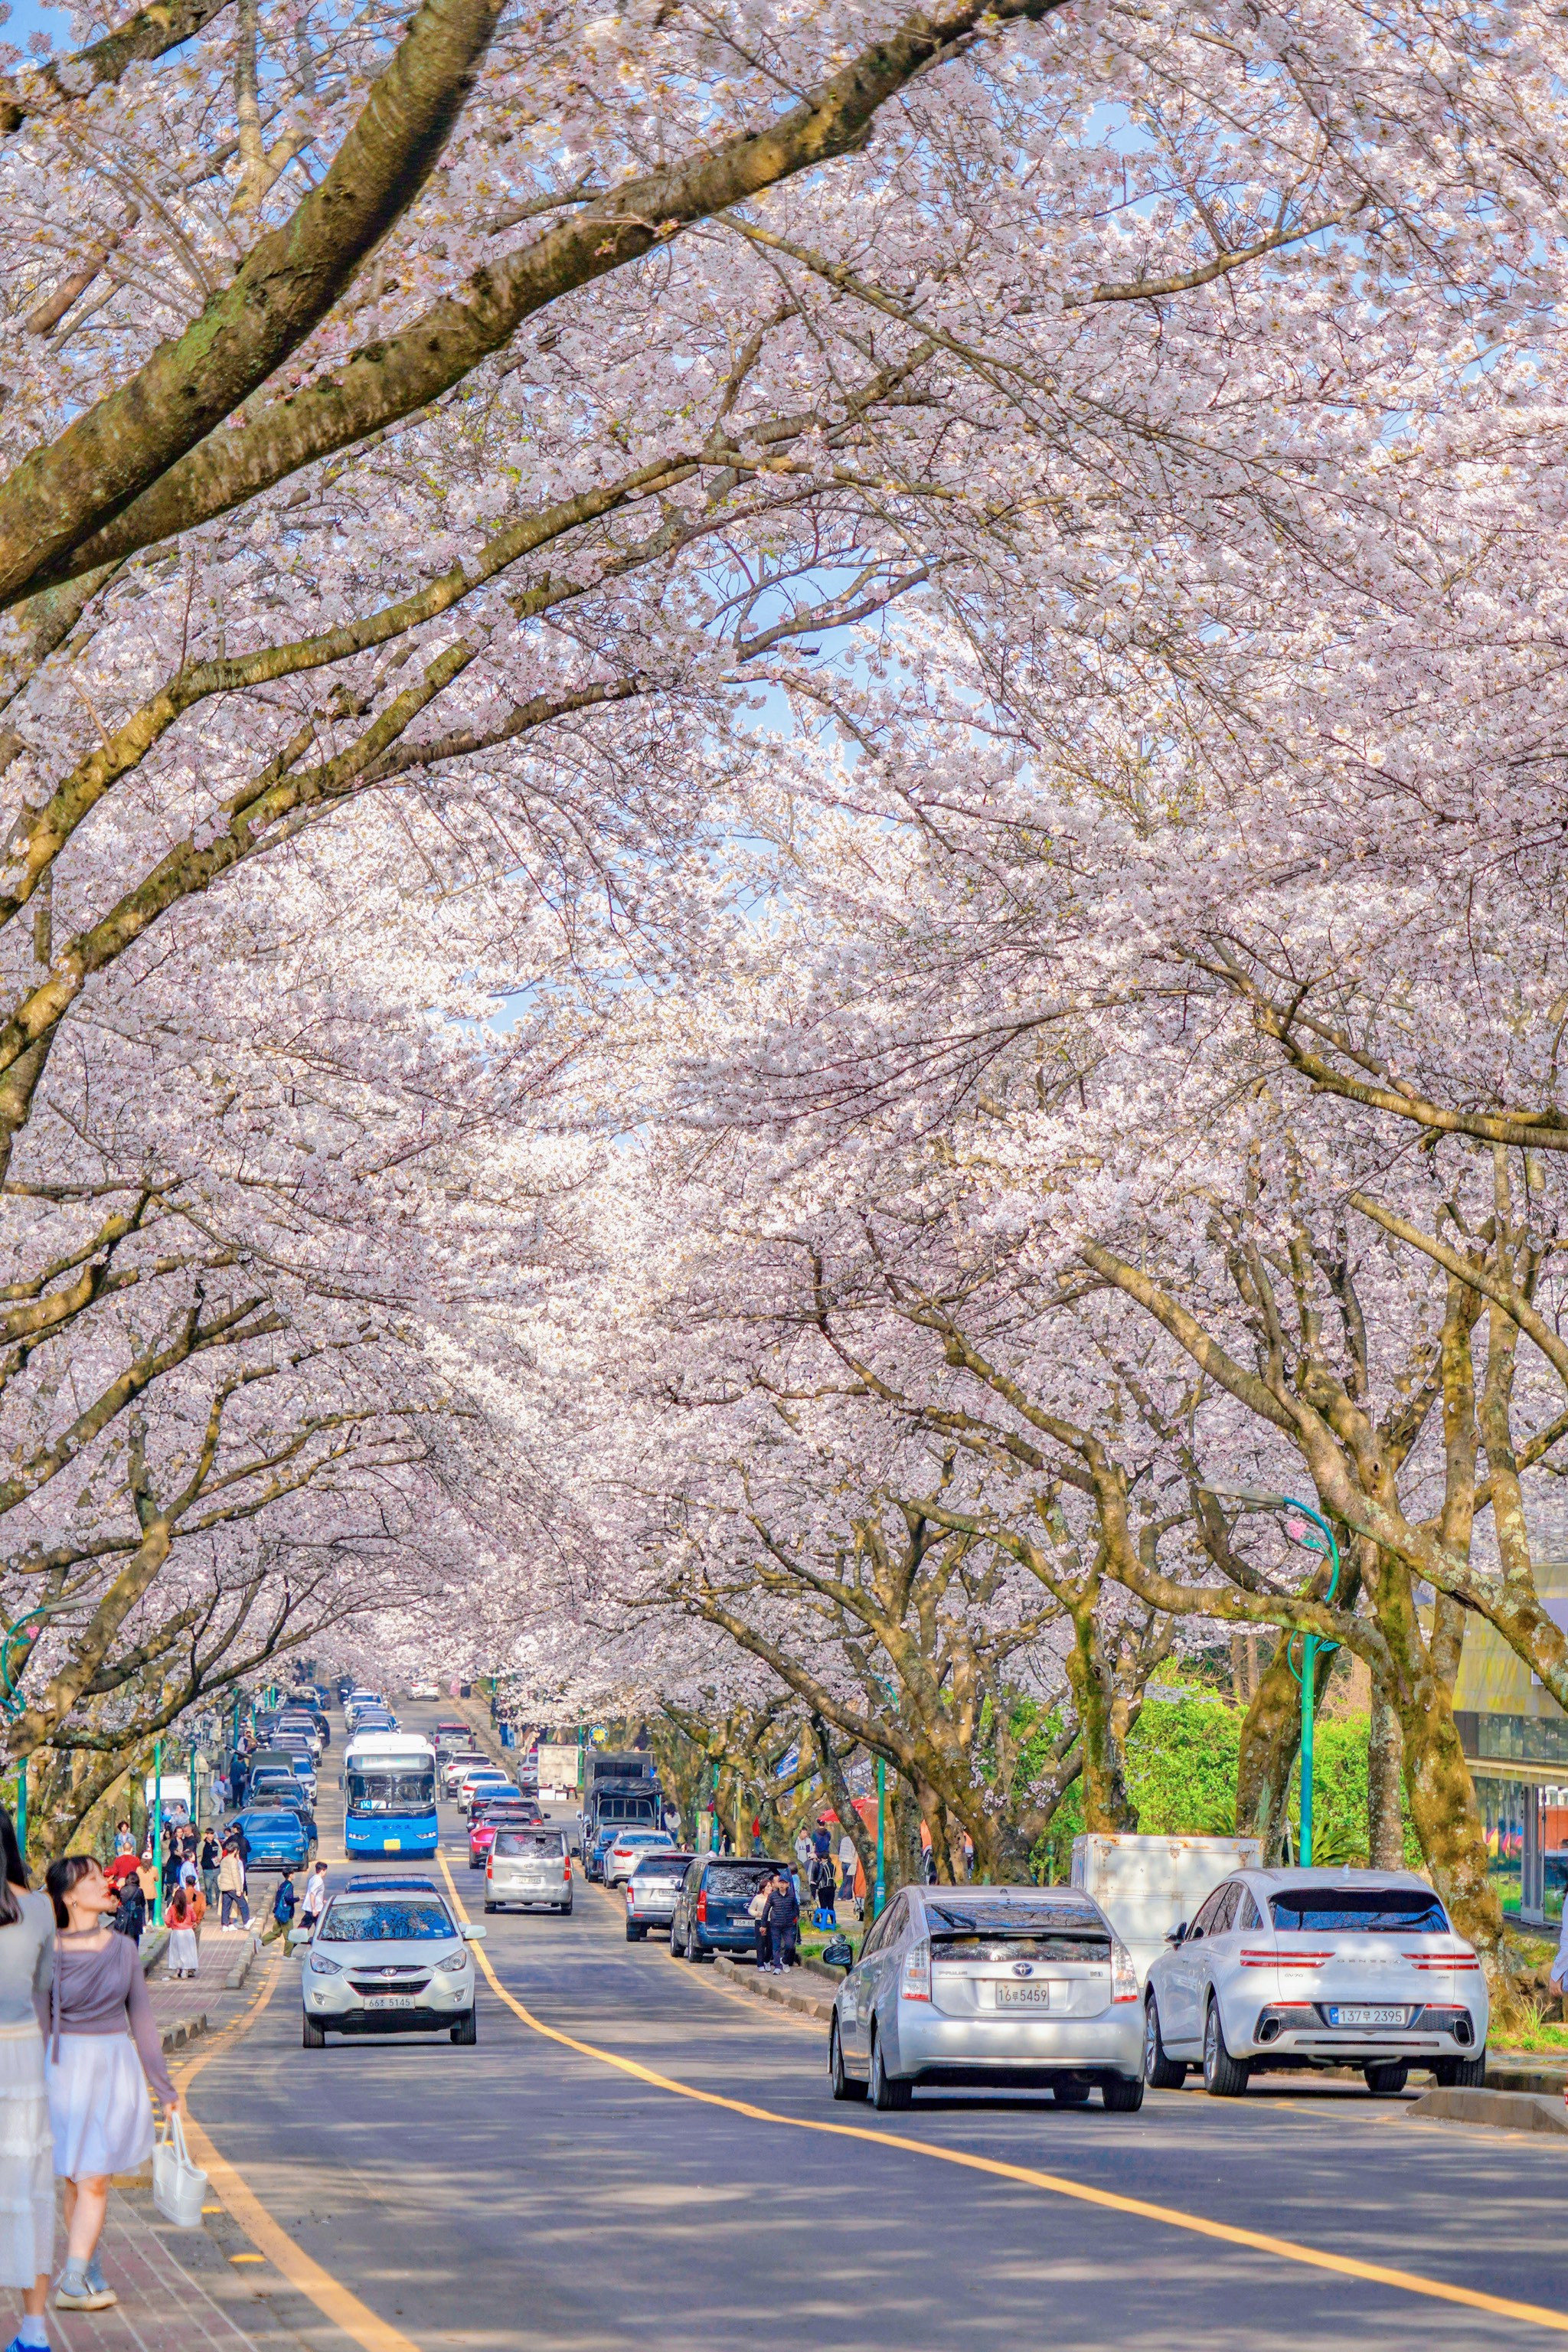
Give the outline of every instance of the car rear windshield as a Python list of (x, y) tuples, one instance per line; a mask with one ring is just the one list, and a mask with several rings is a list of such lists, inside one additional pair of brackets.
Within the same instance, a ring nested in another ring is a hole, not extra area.
[(763, 1881), (773, 1875), (778, 1865), (767, 1861), (752, 1862), (729, 1862), (710, 1865), (704, 1882), (707, 1894), (719, 1899), (751, 1899)]
[(1275, 1929), (1282, 1932), (1320, 1934), (1365, 1932), (1385, 1932), (1445, 1935), (1452, 1931), (1439, 1901), (1423, 1889), (1358, 1888), (1327, 1885), (1295, 1888), (1269, 1899)]
[(564, 1833), (561, 1831), (510, 1827), (499, 1830), (494, 1843), (494, 1853), (500, 1858), (545, 1853), (559, 1857), (564, 1851)]
[(632, 1874), (634, 1882), (639, 1884), (679, 1884), (684, 1878), (693, 1857), (678, 1853), (650, 1855), (638, 1862)]
[(1110, 1934), (1105, 1921), (1094, 1908), (1084, 1904), (1009, 1905), (956, 1904), (926, 1906), (928, 1928), (936, 1958), (969, 1960), (1035, 1958), (1078, 1960), (1102, 1958), (1110, 1954)]
[(624, 1823), (652, 1823), (658, 1822), (658, 1807), (655, 1799), (628, 1796), (608, 1796), (598, 1801), (596, 1811), (597, 1821), (603, 1827)]
[(450, 1916), (439, 1901), (415, 1898), (336, 1899), (329, 1906), (318, 1932), (319, 1941), (340, 1942), (450, 1939), (456, 1933)]

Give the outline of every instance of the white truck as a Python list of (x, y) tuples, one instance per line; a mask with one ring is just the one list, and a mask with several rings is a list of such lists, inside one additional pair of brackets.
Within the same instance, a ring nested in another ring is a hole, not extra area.
[(540, 1742), (537, 1752), (539, 1790), (542, 1799), (549, 1795), (574, 1796), (578, 1792), (579, 1748), (576, 1743), (552, 1743)]
[(1185, 1836), (1083, 1833), (1073, 1841), (1071, 1883), (1095, 1898), (1132, 1955), (1141, 1984), (1173, 1927), (1190, 1921), (1204, 1899), (1220, 1881), (1237, 1869), (1261, 1864), (1261, 1843), (1254, 1837)]

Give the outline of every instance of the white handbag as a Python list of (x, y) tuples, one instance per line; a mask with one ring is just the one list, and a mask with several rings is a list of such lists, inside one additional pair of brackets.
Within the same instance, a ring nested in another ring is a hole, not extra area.
[(153, 2200), (160, 2212), (175, 2227), (199, 2228), (208, 2184), (207, 2174), (192, 2163), (180, 2116), (177, 2111), (168, 2116), (163, 2134), (153, 2151)]

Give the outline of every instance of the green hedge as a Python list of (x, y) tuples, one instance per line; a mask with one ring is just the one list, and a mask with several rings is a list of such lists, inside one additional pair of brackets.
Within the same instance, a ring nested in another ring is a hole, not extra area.
[[(1243, 1716), (1225, 1702), (1186, 1697), (1177, 1702), (1145, 1704), (1128, 1742), (1127, 1783), (1141, 1831), (1150, 1834), (1234, 1834), (1236, 1826), (1236, 1785)], [(1315, 1739), (1314, 1854), (1321, 1863), (1364, 1862), (1368, 1852), (1367, 1716), (1319, 1720)], [(1036, 1872), (1057, 1882), (1067, 1878), (1073, 1838), (1082, 1828), (1081, 1804), (1076, 1786), (1062, 1801), (1050, 1834), (1035, 1852)], [(1406, 1861), (1419, 1866), (1419, 1847), (1406, 1829)], [(1293, 1836), (1299, 1834), (1299, 1801), (1293, 1798), (1290, 1810)]]

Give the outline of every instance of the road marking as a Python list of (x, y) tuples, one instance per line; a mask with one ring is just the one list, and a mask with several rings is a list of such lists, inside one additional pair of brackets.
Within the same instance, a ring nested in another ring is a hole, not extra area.
[(243, 2036), (265, 2010), (283, 1976), (280, 1954), (268, 1969), (262, 1989), (245, 2012), (221, 2032), (213, 2043), (175, 2074), (185, 2131), (195, 2159), (206, 2171), (212, 2189), (261, 2253), (230, 2258), (248, 2262), (269, 2259), (277, 2270), (363, 2352), (423, 2352), (414, 2340), (386, 2322), (300, 2247), (189, 2113), (186, 2090), (195, 2075)]
[[(796, 2117), (694, 2087), (544, 2024), (502, 1985), (481, 1944), (471, 1947), (494, 1992), (533, 2032), (667, 2093), (763, 2123), (880, 2146), (1034, 2188), (1068, 2200), (1148, 2221), (1308, 2267), (1516, 2320), (1553, 2332), (1568, 2335), (1568, 2314), (1431, 2279), (1102, 2189), (1063, 2177), (870, 2127)], [(468, 1916), (443, 1856), (442, 1866), (459, 1917)]]

